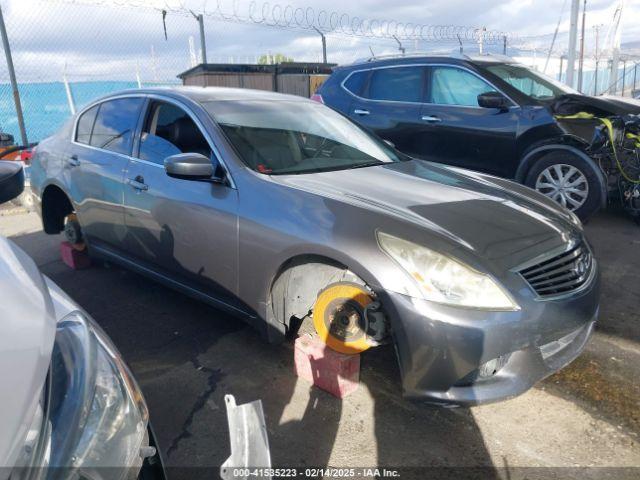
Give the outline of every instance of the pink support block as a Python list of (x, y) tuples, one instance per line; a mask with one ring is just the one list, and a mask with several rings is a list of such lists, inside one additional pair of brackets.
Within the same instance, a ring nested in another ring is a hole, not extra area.
[(87, 268), (92, 264), (86, 250), (81, 251), (74, 249), (70, 243), (66, 241), (62, 241), (60, 245), (60, 251), (62, 259), (65, 264), (71, 268), (77, 270)]
[(298, 376), (339, 398), (343, 398), (352, 393), (359, 387), (360, 355), (347, 355), (332, 350), (317, 338), (304, 335), (295, 340), (295, 371)]

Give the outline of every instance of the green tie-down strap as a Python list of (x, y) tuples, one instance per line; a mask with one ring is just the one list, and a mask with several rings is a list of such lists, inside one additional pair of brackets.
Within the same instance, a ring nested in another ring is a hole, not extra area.
[[(579, 112), (572, 115), (556, 115), (555, 118), (559, 120), (588, 119), (594, 119), (600, 121), (605, 126), (610, 142), (616, 164), (622, 176), (629, 182), (635, 184), (640, 184), (640, 179), (632, 179), (624, 169), (618, 157), (617, 150), (615, 146), (613, 125), (610, 119), (597, 117), (591, 113), (585, 112)], [(625, 137), (635, 140), (635, 147), (640, 149), (640, 136), (631, 133), (627, 133)]]

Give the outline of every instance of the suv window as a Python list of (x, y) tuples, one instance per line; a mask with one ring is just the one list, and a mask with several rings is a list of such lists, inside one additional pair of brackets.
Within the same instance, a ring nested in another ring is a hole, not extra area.
[(524, 94), (539, 100), (551, 100), (568, 93), (578, 93), (578, 92), (563, 84), (530, 69), (522, 65), (510, 64), (499, 64), (485, 67), (488, 71)]
[(465, 70), (454, 67), (432, 67), (430, 97), (430, 103), (445, 105), (474, 106), (478, 107), (477, 97), (479, 94), (495, 91), (495, 88), (477, 76)]
[(356, 72), (350, 75), (344, 83), (344, 87), (352, 93), (359, 96), (361, 95), (363, 88), (369, 72), (367, 71), (359, 71), (361, 72)]
[(375, 100), (397, 101), (404, 102), (421, 102), (423, 97), (425, 67), (393, 67), (373, 70), (370, 78), (368, 92), (368, 98)]
[(212, 153), (206, 139), (196, 124), (184, 110), (172, 104), (163, 102), (153, 102), (148, 112), (142, 134), (139, 157), (144, 160), (163, 165), (166, 157), (180, 153), (200, 153), (210, 158)]
[(133, 135), (139, 116), (140, 110), (143, 100), (142, 98), (123, 98), (106, 101), (100, 104), (91, 135), (89, 144), (95, 147), (123, 154), (129, 155), (131, 151), (131, 146)]
[(79, 118), (77, 124), (75, 141), (84, 144), (90, 144), (91, 135), (93, 128), (96, 116), (99, 107), (100, 106), (96, 105), (83, 113)]

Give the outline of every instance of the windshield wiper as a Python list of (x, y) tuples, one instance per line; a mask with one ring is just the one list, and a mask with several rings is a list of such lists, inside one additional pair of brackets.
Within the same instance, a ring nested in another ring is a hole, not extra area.
[(353, 169), (373, 166), (386, 164), (383, 162), (377, 161), (375, 162), (370, 162), (359, 164), (346, 166), (340, 165), (335, 166), (323, 167), (310, 168), (301, 170), (293, 168), (289, 169), (283, 169), (271, 172), (271, 175), (290, 174), (298, 174), (319, 173), (333, 171), (337, 171)]
[(353, 165), (345, 168), (345, 170), (352, 169), (362, 168), (374, 166), (381, 165), (385, 164), (385, 162), (377, 161), (373, 162), (369, 162), (360, 164)]

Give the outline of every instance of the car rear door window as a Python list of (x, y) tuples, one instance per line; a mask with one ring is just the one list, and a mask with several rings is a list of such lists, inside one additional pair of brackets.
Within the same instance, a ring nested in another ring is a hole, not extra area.
[(100, 106), (96, 105), (83, 113), (79, 118), (77, 124), (75, 141), (79, 143), (90, 145), (91, 134), (94, 126), (96, 115)]
[(123, 98), (106, 101), (100, 104), (91, 136), (90, 145), (99, 148), (127, 155), (131, 154), (131, 148), (134, 131), (138, 120), (143, 99), (141, 98), (134, 97), (130, 98)]
[(429, 103), (444, 105), (452, 105), (478, 107), (478, 103), (477, 98), (479, 94), (497, 91), (492, 86), (477, 76), (465, 70), (454, 67), (438, 67), (432, 67)]
[(424, 72), (424, 67), (416, 66), (410, 67), (402, 67), (384, 68), (373, 70), (369, 81), (368, 94), (368, 98), (375, 100), (406, 102), (413, 102), (418, 103), (422, 101), (425, 81)]
[(162, 102), (152, 102), (146, 118), (141, 138), (139, 158), (143, 160), (163, 165), (166, 157), (180, 153), (199, 153), (208, 157), (212, 154), (210, 146), (200, 129), (189, 115), (181, 108), (170, 103)]
[(359, 71), (351, 74), (345, 81), (344, 86), (347, 90), (356, 95), (359, 96), (361, 95), (363, 88), (369, 72), (367, 71)]

